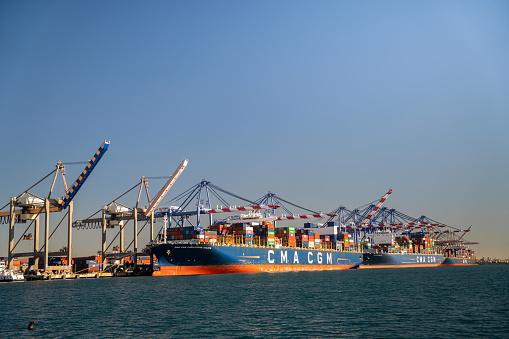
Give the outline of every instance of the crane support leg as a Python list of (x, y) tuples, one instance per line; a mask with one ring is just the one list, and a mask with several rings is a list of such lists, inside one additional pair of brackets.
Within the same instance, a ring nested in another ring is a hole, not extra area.
[(153, 242), (154, 238), (154, 215), (152, 212), (150, 219), (150, 241)]
[(9, 237), (9, 241), (8, 262), (8, 267), (9, 269), (13, 269), (13, 260), (14, 238), (14, 234), (15, 216), (14, 212), (15, 204), (15, 198), (11, 196), (10, 207), (10, 216)]
[(134, 255), (134, 268), (136, 272), (137, 266), (137, 243), (138, 245), (137, 224), (138, 218), (137, 214), (138, 212), (136, 206), (133, 210), (134, 218), (134, 251), (133, 249)]
[(107, 221), (106, 220), (106, 207), (103, 207), (102, 210), (102, 245), (101, 250), (102, 254), (102, 260), (103, 266), (104, 268), (104, 264), (106, 252), (106, 225)]
[(50, 203), (49, 198), (45, 199), (45, 233), (44, 248), (45, 246), (44, 253), (44, 270), (46, 271), (48, 266), (49, 254), (49, 219), (50, 213), (49, 206), (50, 208)]
[[(124, 254), (125, 252), (125, 244), (124, 246), (125, 241), (124, 236), (124, 232), (125, 224), (122, 226), (120, 226), (120, 245), (119, 250), (120, 248), (120, 253)], [(122, 262), (123, 264), (123, 260), (122, 258)]]
[(72, 226), (73, 206), (73, 201), (71, 201), (68, 206), (68, 239), (67, 252), (68, 250), (67, 257), (67, 265), (72, 265)]
[(38, 214), (35, 221), (34, 242), (33, 246), (34, 254), (34, 264), (33, 269), (38, 270), (40, 258), (40, 252), (39, 254), (40, 248), (39, 244), (40, 240), (40, 217)]

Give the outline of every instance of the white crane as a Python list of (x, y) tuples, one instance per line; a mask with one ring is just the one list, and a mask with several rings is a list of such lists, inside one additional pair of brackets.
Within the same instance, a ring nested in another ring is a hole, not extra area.
[(152, 200), (150, 204), (145, 212), (145, 216), (148, 217), (152, 214), (164, 197), (175, 182), (188, 164), (188, 160), (184, 159), (170, 178)]

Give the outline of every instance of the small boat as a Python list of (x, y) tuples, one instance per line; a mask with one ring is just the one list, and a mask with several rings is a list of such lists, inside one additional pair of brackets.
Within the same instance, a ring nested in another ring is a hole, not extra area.
[(10, 269), (6, 266), (6, 262), (2, 260), (1, 262), (0, 260), (0, 282), (24, 281), (25, 281), (25, 277), (24, 276), (21, 272), (17, 272), (11, 269)]

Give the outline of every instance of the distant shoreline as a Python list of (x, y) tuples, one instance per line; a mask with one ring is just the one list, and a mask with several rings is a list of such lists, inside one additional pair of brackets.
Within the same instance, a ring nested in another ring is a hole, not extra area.
[(476, 264), (481, 265), (505, 265), (509, 264), (509, 262), (476, 262)]

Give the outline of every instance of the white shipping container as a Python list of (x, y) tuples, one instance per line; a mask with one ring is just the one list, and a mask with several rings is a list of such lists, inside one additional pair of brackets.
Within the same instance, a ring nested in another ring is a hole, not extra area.
[(373, 243), (374, 245), (385, 244), (393, 244), (394, 242), (394, 236), (392, 233), (388, 232), (383, 232), (385, 233), (377, 233), (373, 234)]
[(313, 228), (314, 233), (317, 233), (321, 235), (333, 235), (337, 234), (338, 230), (338, 226), (328, 226), (330, 227), (317, 228)]

